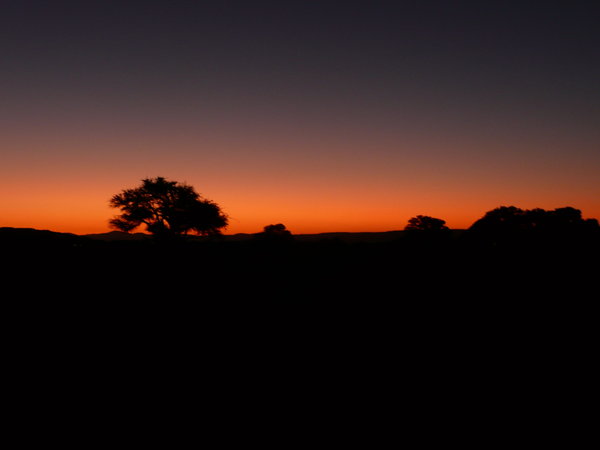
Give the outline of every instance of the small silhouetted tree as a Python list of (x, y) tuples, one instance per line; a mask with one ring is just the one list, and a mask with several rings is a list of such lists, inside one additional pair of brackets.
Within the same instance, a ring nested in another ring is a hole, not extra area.
[(409, 219), (408, 223), (405, 228), (406, 231), (444, 231), (449, 230), (445, 224), (446, 222), (444, 220), (427, 216), (419, 215), (410, 219)]
[(443, 248), (450, 242), (450, 230), (445, 224), (444, 220), (428, 216), (420, 215), (410, 218), (405, 228), (408, 245), (414, 245), (421, 250), (428, 249)]
[(265, 226), (263, 231), (266, 235), (275, 236), (291, 236), (291, 233), (284, 225), (280, 223), (281, 224), (269, 225)]
[(162, 177), (142, 179), (142, 186), (131, 189), (126, 189), (111, 198), (110, 206), (122, 210), (121, 214), (110, 220), (111, 227), (122, 231), (129, 232), (144, 224), (147, 231), (158, 237), (178, 236), (190, 233), (195, 233), (201, 235), (213, 235), (220, 234), (222, 229), (226, 227), (228, 223), (227, 217), (216, 203), (201, 197), (190, 185), (167, 180)]
[(257, 238), (260, 240), (270, 242), (290, 242), (293, 238), (292, 234), (283, 224), (279, 223), (280, 224), (274, 224), (268, 225), (264, 227), (263, 232), (257, 234)]

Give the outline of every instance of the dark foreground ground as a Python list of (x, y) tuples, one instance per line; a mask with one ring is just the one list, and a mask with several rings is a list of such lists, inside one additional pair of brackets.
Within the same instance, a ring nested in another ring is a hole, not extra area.
[(414, 306), (429, 302), (443, 309), (449, 304), (458, 305), (468, 302), (489, 306), (497, 301), (504, 305), (516, 302), (576, 301), (590, 298), (596, 290), (600, 248), (598, 236), (569, 236), (560, 238), (497, 240), (474, 238), (464, 231), (443, 235), (370, 234), (339, 237), (332, 235), (321, 238), (263, 239), (256, 238), (162, 242), (151, 240), (109, 241), (34, 230), (0, 229), (0, 246), (5, 264), (4, 275), (5, 283), (17, 283), (17, 296), (41, 299), (47, 297), (78, 300), (100, 297), (105, 302), (143, 302), (156, 301), (185, 304), (212, 305), (226, 302), (253, 303), (268, 300), (279, 306), (297, 305), (301, 307), (317, 302), (320, 306), (343, 304)]
[(306, 241), (246, 239), (239, 241), (199, 241), (162, 243), (153, 241), (99, 241), (74, 236), (2, 230), (3, 274), (4, 296), (2, 306), (9, 325), (36, 331), (22, 336), (63, 336), (73, 342), (73, 336), (92, 336), (95, 343), (120, 341), (161, 344), (161, 339), (177, 344), (169, 350), (178, 353), (192, 343), (205, 342), (208, 346), (234, 345), (244, 347), (247, 342), (263, 341), (260, 345), (275, 346), (322, 339), (320, 351), (333, 352), (336, 345), (367, 349), (374, 354), (420, 348), (454, 351), (470, 348), (479, 353), (494, 352), (505, 345), (518, 346), (518, 352), (532, 357), (542, 351), (581, 353), (597, 340), (598, 316), (599, 241), (588, 236), (584, 239), (493, 242), (467, 239), (464, 233), (440, 236), (406, 236), (380, 241), (327, 239)]
[(582, 239), (492, 242), (466, 239), (463, 232), (442, 238), (417, 236), (369, 242), (358, 240), (268, 241), (257, 239), (205, 242), (101, 241), (43, 232), (3, 229), (0, 238), (4, 267), (2, 277), (3, 360), (6, 391), (17, 396), (11, 417), (37, 415), (45, 439), (66, 439), (54, 422), (68, 420), (69, 437), (75, 428), (87, 439), (100, 434), (92, 423), (104, 423), (112, 430), (141, 423), (196, 429), (199, 421), (225, 439), (242, 432), (246, 440), (277, 442), (301, 441), (324, 432), (369, 445), (401, 434), (429, 442), (456, 442), (479, 447), (482, 442), (513, 443), (551, 437), (553, 442), (570, 443), (593, 424), (586, 407), (593, 389), (598, 322), (598, 239)]

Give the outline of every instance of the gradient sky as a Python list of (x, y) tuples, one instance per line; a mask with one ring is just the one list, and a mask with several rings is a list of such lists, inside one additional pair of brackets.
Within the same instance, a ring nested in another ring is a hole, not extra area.
[(589, 1), (311, 1), (47, 0), (0, 0), (0, 226), (29, 227), (82, 234), (108, 231), (108, 220), (119, 211), (109, 209), (108, 198), (125, 188), (137, 186), (142, 178), (160, 176), (192, 184), (202, 195), (218, 203), (231, 218), (226, 233), (257, 232), (270, 223), (283, 223), (294, 233), (341, 231), (382, 231), (402, 229), (410, 217), (421, 214), (442, 218), (453, 228), (465, 228), (489, 210), (502, 205), (551, 209), (569, 205), (583, 210), (583, 216), (600, 218), (600, 3)]

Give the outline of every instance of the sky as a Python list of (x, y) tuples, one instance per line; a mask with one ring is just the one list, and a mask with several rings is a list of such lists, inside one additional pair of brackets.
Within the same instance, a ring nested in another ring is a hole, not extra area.
[(204, 197), (217, 202), (230, 219), (226, 234), (259, 232), (268, 224), (283, 223), (294, 233), (403, 230), (409, 218), (421, 214), (444, 219), (451, 228), (465, 228), (499, 205), (551, 209), (568, 206), (581, 209), (584, 217), (600, 218), (600, 4), (589, 1), (365, 1), (296, 0), (274, 1), (90, 0), (82, 1), (0, 0), (0, 226), (26, 227), (81, 234), (109, 232), (108, 220), (120, 212), (109, 207), (108, 200), (123, 189), (138, 186), (143, 178), (160, 176), (190, 184)]

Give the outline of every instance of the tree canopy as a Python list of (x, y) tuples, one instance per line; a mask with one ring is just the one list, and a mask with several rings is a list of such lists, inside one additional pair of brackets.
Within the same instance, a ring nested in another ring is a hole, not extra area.
[(211, 235), (220, 234), (222, 229), (226, 227), (228, 223), (227, 217), (216, 203), (201, 197), (192, 186), (174, 181), (170, 181), (162, 177), (143, 179), (141, 186), (131, 189), (126, 189), (112, 197), (110, 201), (110, 207), (121, 209), (122, 213), (110, 220), (111, 227), (122, 231), (129, 232), (144, 224), (147, 231), (156, 236), (176, 236), (191, 233), (202, 235)]
[(469, 236), (481, 244), (486, 243), (500, 248), (520, 246), (522, 247), (555, 248), (560, 245), (566, 248), (585, 244), (596, 239), (600, 230), (597, 220), (593, 219), (584, 219), (580, 210), (570, 207), (559, 208), (552, 210), (546, 210), (539, 208), (529, 210), (511, 206), (502, 206), (488, 212), (471, 226), (468, 231)]
[(291, 233), (283, 224), (279, 223), (280, 224), (273, 224), (265, 226), (263, 232), (266, 234), (276, 236), (289, 236), (292, 234)]
[(448, 230), (444, 220), (427, 216), (422, 215), (418, 215), (415, 217), (411, 218), (405, 228), (406, 231), (435, 231)]
[(292, 232), (288, 230), (284, 224), (279, 223), (277, 224), (271, 224), (264, 227), (263, 232), (258, 233), (256, 237), (260, 240), (268, 242), (290, 242), (293, 238)]
[(527, 232), (531, 231), (556, 233), (581, 231), (595, 228), (599, 225), (595, 219), (583, 219), (581, 211), (572, 207), (564, 207), (549, 211), (539, 208), (528, 210), (523, 209), (512, 206), (502, 206), (487, 212), (484, 217), (476, 221), (469, 229), (473, 231), (479, 231), (501, 233)]

